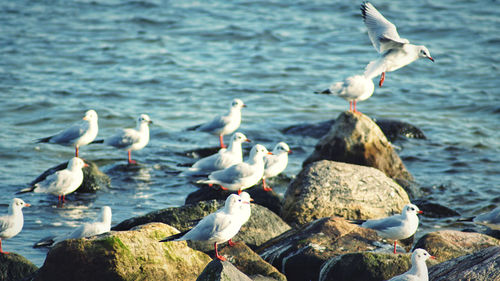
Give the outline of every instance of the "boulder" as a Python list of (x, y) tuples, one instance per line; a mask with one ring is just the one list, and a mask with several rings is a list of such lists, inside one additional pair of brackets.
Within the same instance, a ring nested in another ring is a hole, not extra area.
[(22, 256), (18, 254), (12, 252), (7, 254), (0, 253), (0, 280), (10, 281), (11, 280), (20, 280), (24, 278), (29, 276), (38, 270), (38, 267)]
[(492, 247), (486, 248), (472, 254), (467, 255), (452, 259), (429, 268), (429, 280), (438, 281), (472, 280), (479, 281), (485, 281), (500, 280), (500, 247), (496, 246)]
[(199, 281), (253, 281), (250, 278), (240, 271), (233, 265), (227, 261), (222, 261), (215, 259), (209, 263), (200, 275), (196, 280)]
[(319, 281), (326, 281), (330, 280), (343, 281), (357, 280), (372, 281), (387, 280), (395, 276), (408, 271), (411, 266), (411, 254), (397, 254), (385, 253), (363, 252), (351, 253), (340, 256), (337, 256), (330, 259), (322, 265), (320, 273)]
[(415, 200), (412, 200), (412, 203), (418, 206), (420, 210), (424, 213), (426, 217), (437, 218), (444, 218), (451, 217), (460, 216), (460, 214), (454, 210), (451, 209), (445, 206), (423, 199), (419, 199)]
[[(278, 194), (273, 191), (268, 192), (264, 191), (261, 185), (258, 185), (245, 190), (245, 191), (249, 193), (252, 199), (254, 199), (253, 203), (261, 205), (276, 213), (276, 214), (280, 214), (282, 206), (281, 199)], [(236, 192), (217, 190), (207, 186), (209, 185), (203, 185), (200, 189), (189, 194), (186, 199), (185, 202), (186, 205), (195, 203), (201, 201), (214, 200), (220, 200), (224, 201), (229, 195)]]
[(390, 252), (392, 248), (391, 244), (384, 244), (382, 238), (379, 237), (374, 230), (363, 228), (349, 222), (342, 218), (334, 217), (330, 217), (320, 219), (305, 225), (298, 229), (293, 229), (270, 241), (261, 246), (257, 251), (261, 257), (285, 274), (288, 280), (318, 280), (321, 266), (325, 262), (331, 258), (337, 256), (352, 252), (380, 250)]
[[(420, 139), (426, 139), (425, 135), (418, 127), (403, 121), (388, 119), (374, 119), (373, 121), (378, 125), (384, 134), (391, 142), (396, 140), (401, 137)], [(301, 135), (316, 138), (320, 138), (327, 134), (335, 123), (335, 119), (332, 119), (313, 124), (309, 123), (294, 125), (288, 127), (281, 130), (284, 134)]]
[(324, 160), (315, 162), (304, 168), (290, 185), (285, 194), (282, 217), (286, 222), (294, 224), (303, 224), (319, 218), (335, 215), (350, 219), (368, 219), (384, 217), (401, 212), (404, 205), (410, 202), (407, 194), (402, 188), (380, 171), (373, 168)]
[(500, 240), (499, 240), (487, 235), (479, 233), (463, 232), (452, 230), (444, 230), (442, 231), (432, 232), (425, 235), (420, 239), (417, 242), (414, 248), (422, 248), (427, 250), (432, 255), (436, 256), (436, 259), (441, 262), (476, 252), (482, 249), (494, 246), (500, 246)]
[(303, 167), (313, 162), (324, 160), (329, 160), (354, 164), (377, 168), (383, 172), (389, 177), (395, 179), (400, 179), (408, 181), (413, 181), (413, 177), (407, 169), (380, 128), (368, 117), (362, 114), (355, 114), (351, 112), (343, 112), (338, 117), (328, 134), (321, 139), (316, 146), (313, 154), (308, 157), (303, 164)]
[(128, 231), (112, 232), (89, 238), (73, 239), (66, 240), (57, 244), (50, 250), (44, 263), (34, 280), (38, 281), (45, 280), (70, 280), (74, 281), (83, 280), (195, 280), (212, 258), (201, 252), (190, 249), (185, 242), (173, 242), (159, 243), (162, 238), (178, 233), (175, 228), (161, 223), (151, 223)]
[(220, 248), (219, 253), (222, 255), (242, 272), (249, 276), (252, 280), (253, 278), (258, 276), (271, 278), (274, 280), (287, 281), (286, 277), (275, 268), (263, 259), (256, 253), (249, 248), (244, 242), (238, 242), (233, 246), (226, 245)]
[[(223, 201), (210, 200), (198, 202), (194, 204), (177, 207), (168, 208), (152, 212), (145, 215), (129, 219), (122, 222), (111, 229), (116, 230), (127, 230), (135, 226), (153, 222), (161, 222), (175, 227), (181, 231), (186, 231), (193, 227), (200, 219), (222, 207), (224, 203)], [(243, 241), (252, 248), (258, 247), (265, 242), (289, 230), (290, 226), (274, 213), (262, 206), (252, 203), (251, 208), (252, 214), (249, 220), (242, 227), (239, 233), (232, 239), (235, 241)], [(193, 242), (189, 241), (188, 244), (198, 250), (209, 252), (213, 250), (213, 244), (204, 242)]]
[[(111, 180), (106, 174), (99, 170), (99, 167), (93, 162), (88, 160), (84, 160), (89, 166), (82, 169), (84, 177), (83, 181), (80, 187), (75, 191), (82, 193), (91, 193), (95, 192), (99, 189), (109, 187)], [(66, 169), (68, 161), (67, 161), (56, 166), (50, 168), (44, 172), (29, 184), (32, 186), (37, 183), (42, 181), (50, 175), (60, 170)]]

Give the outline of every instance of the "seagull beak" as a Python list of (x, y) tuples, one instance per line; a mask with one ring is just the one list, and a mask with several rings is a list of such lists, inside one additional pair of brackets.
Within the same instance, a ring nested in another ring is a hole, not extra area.
[(31, 205), (32, 204), (26, 203), (25, 202), (25, 207), (30, 207)]
[(434, 61), (434, 59), (433, 58), (429, 56), (428, 59), (432, 61), (433, 63)]
[(81, 119), (85, 120), (88, 120), (87, 116), (85, 116)]
[(85, 162), (83, 167), (88, 167), (90, 166), (86, 163)]
[(245, 142), (253, 142), (249, 139), (246, 139)]
[(434, 256), (430, 256), (431, 259), (436, 259), (436, 257)]
[(149, 120), (148, 123), (149, 124), (153, 124), (153, 121)]
[(423, 211), (419, 210), (418, 213), (419, 214), (423, 214)]
[(292, 150), (288, 150), (288, 154), (292, 154)]
[(271, 152), (269, 152), (266, 154), (273, 155), (273, 153)]
[(242, 107), (247, 107), (247, 105), (245, 104), (243, 104)]
[(250, 202), (253, 202), (255, 200), (252, 198), (250, 198)]

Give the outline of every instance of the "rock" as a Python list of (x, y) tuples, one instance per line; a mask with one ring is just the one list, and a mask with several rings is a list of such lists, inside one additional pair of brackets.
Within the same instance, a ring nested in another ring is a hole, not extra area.
[[(212, 201), (203, 201), (192, 204), (179, 207), (173, 207), (151, 212), (145, 215), (129, 219), (124, 221), (111, 229), (116, 230), (127, 230), (135, 226), (153, 222), (161, 222), (175, 227), (181, 231), (186, 231), (193, 227), (200, 219), (222, 207), (224, 202), (222, 201), (210, 200)], [(291, 227), (275, 214), (264, 207), (253, 203), (251, 208), (252, 214), (248, 222), (241, 228), (239, 233), (232, 239), (235, 241), (243, 241), (252, 248), (258, 247), (265, 242), (289, 230)], [(211, 243), (199, 242), (188, 242), (188, 244), (196, 249), (211, 253), (213, 246)]]
[(366, 252), (359, 253), (351, 253), (340, 256), (333, 257), (323, 264), (320, 271), (319, 281), (326, 281), (330, 280), (343, 281), (357, 280), (372, 281), (387, 280), (395, 276), (406, 272), (411, 266), (411, 261), (410, 254), (394, 254)]
[[(420, 139), (426, 139), (425, 135), (420, 129), (413, 125), (406, 122), (388, 119), (374, 119), (374, 121), (380, 128), (387, 138), (392, 142), (401, 137)], [(294, 125), (288, 127), (281, 130), (284, 134), (300, 135), (316, 138), (320, 138), (327, 134), (332, 126), (335, 124), (335, 118), (330, 120), (324, 121), (315, 124), (309, 123)]]
[(351, 112), (343, 112), (338, 117), (328, 134), (321, 139), (316, 146), (314, 152), (304, 161), (303, 166), (322, 160), (330, 160), (360, 165), (377, 168), (383, 172), (389, 177), (395, 179), (401, 179), (413, 182), (413, 178), (379, 127), (368, 117), (362, 114), (355, 114)]
[(412, 203), (418, 206), (421, 211), (423, 211), (423, 215), (427, 217), (438, 218), (442, 218), (459, 216), (461, 215), (457, 212), (451, 209), (436, 203), (430, 202), (426, 200), (422, 199), (417, 199), (419, 200), (412, 200)]
[(296, 280), (318, 280), (321, 266), (325, 262), (333, 257), (353, 252), (383, 249), (389, 253), (391, 250), (391, 244), (384, 244), (382, 238), (379, 237), (374, 230), (362, 228), (341, 218), (335, 217), (329, 217), (320, 219), (303, 226), (298, 230), (293, 229), (270, 241), (261, 246), (257, 251), (264, 259), (286, 275), (287, 279), (291, 281)]
[(250, 278), (240, 271), (233, 265), (227, 261), (222, 261), (215, 259), (209, 263), (200, 275), (196, 280), (199, 281), (253, 281)]
[(485, 281), (500, 280), (500, 247), (496, 246), (483, 249), (475, 253), (453, 259), (439, 264), (430, 268), (429, 269), (429, 280), (438, 281), (445, 281), (466, 280)]
[[(109, 177), (101, 171), (100, 171), (98, 166), (93, 162), (88, 160), (84, 160), (89, 166), (82, 169), (84, 176), (83, 181), (81, 185), (76, 191), (82, 193), (92, 193), (102, 188), (105, 188), (109, 186), (111, 181)], [(33, 181), (29, 184), (32, 186), (37, 183), (42, 181), (50, 175), (58, 171), (67, 168), (67, 161), (56, 166), (50, 168), (44, 172)]]
[(225, 257), (235, 266), (242, 272), (249, 276), (250, 278), (254, 279), (254, 276), (259, 276), (272, 278), (274, 280), (287, 281), (286, 277), (275, 268), (264, 260), (258, 254), (254, 252), (243, 242), (238, 242), (232, 247), (228, 245), (220, 248), (219, 253)]
[(304, 168), (290, 185), (285, 194), (282, 217), (287, 222), (293, 224), (303, 224), (319, 218), (335, 215), (350, 219), (368, 219), (385, 217), (396, 213), (400, 213), (405, 204), (409, 203), (409, 198), (405, 191), (391, 179), (378, 170), (373, 168), (337, 162), (323, 160), (312, 164)]
[(22, 256), (18, 254), (12, 252), (8, 254), (4, 254), (0, 253), (0, 280), (10, 281), (11, 280), (20, 280), (32, 274), (38, 270), (38, 267)]
[(500, 246), (500, 240), (494, 238), (484, 234), (478, 233), (463, 232), (452, 230), (442, 230), (444, 231), (433, 232), (426, 234), (419, 240), (417, 242), (414, 248), (422, 248), (427, 250), (432, 255), (436, 256), (436, 259), (441, 262), (444, 261), (476, 252), (482, 249), (493, 246)]
[(44, 263), (34, 280), (38, 281), (45, 280), (70, 280), (74, 281), (83, 280), (194, 280), (211, 260), (209, 256), (201, 252), (190, 249), (185, 242), (172, 242), (160, 243), (159, 239), (178, 233), (175, 228), (161, 223), (143, 225), (130, 231), (112, 232), (89, 238), (73, 239), (66, 240), (57, 244), (50, 250)]
[[(253, 203), (261, 205), (276, 213), (280, 215), (282, 206), (281, 199), (274, 191), (268, 192), (264, 191), (261, 185), (259, 185), (245, 190), (243, 190), (249, 193), (252, 199), (254, 199)], [(186, 205), (195, 203), (201, 201), (214, 200), (212, 199), (220, 200), (224, 201), (229, 195), (236, 192), (227, 191), (219, 190), (214, 189), (207, 186), (203, 186), (198, 190), (189, 194), (186, 199), (185, 202)]]

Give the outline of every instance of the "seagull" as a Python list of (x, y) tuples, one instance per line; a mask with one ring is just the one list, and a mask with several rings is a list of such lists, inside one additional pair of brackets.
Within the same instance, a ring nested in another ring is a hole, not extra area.
[(9, 253), (2, 250), (2, 239), (7, 239), (11, 238), (15, 236), (22, 230), (24, 222), (22, 210), (23, 207), (28, 207), (32, 205), (26, 203), (21, 199), (17, 198), (13, 198), (9, 206), (8, 215), (0, 216), (0, 253), (7, 254)]
[(210, 187), (214, 184), (220, 185), (223, 190), (237, 191), (239, 195), (242, 190), (253, 186), (259, 182), (264, 175), (264, 155), (271, 154), (265, 147), (257, 143), (250, 152), (249, 159), (245, 162), (235, 164), (223, 170), (213, 172), (208, 176), (209, 180), (201, 180), (196, 182), (198, 183), (209, 184)]
[(98, 133), (98, 116), (95, 110), (87, 110), (83, 119), (83, 121), (78, 122), (74, 124), (70, 127), (65, 130), (60, 132), (55, 135), (43, 138), (38, 139), (36, 143), (52, 143), (62, 145), (75, 147), (75, 157), (79, 157), (79, 147), (91, 143), (96, 137)]
[(240, 195), (243, 204), (240, 206), (241, 210), (242, 225), (244, 225), (249, 219), (251, 215), (251, 201), (254, 201), (250, 196), (248, 193), (243, 191)]
[(244, 134), (237, 132), (232, 137), (228, 148), (221, 148), (217, 153), (199, 160), (191, 167), (186, 171), (181, 174), (184, 175), (198, 175), (202, 174), (206, 175), (214, 171), (222, 170), (232, 165), (243, 162), (242, 149), (241, 144), (244, 142), (251, 142)]
[(108, 232), (110, 231), (112, 214), (110, 206), (103, 206), (99, 215), (97, 219), (92, 222), (85, 223), (76, 228), (72, 232), (57, 236), (54, 238), (43, 239), (35, 244), (34, 247), (50, 246), (50, 245), (59, 243), (64, 240), (71, 239), (76, 239), (93, 236)]
[(231, 104), (229, 113), (225, 115), (221, 115), (217, 116), (209, 122), (193, 128), (198, 131), (208, 132), (212, 134), (219, 135), (220, 145), (221, 149), (226, 147), (223, 141), (223, 136), (229, 134), (233, 133), (240, 125), (241, 121), (241, 109), (246, 106), (241, 99), (234, 99)]
[(287, 166), (288, 162), (288, 155), (292, 152), (289, 147), (285, 142), (279, 142), (274, 148), (271, 155), (265, 155), (264, 158), (265, 167), (264, 171), (264, 175), (262, 179), (263, 183), (263, 189), (266, 191), (272, 191), (272, 187), (266, 186), (266, 178), (274, 177), (284, 171)]
[(430, 258), (435, 260), (435, 257), (430, 255), (426, 250), (420, 248), (416, 248), (413, 252), (411, 256), (411, 261), (412, 265), (411, 269), (403, 274), (393, 277), (387, 281), (429, 281), (427, 266), (425, 261)]
[(226, 199), (224, 207), (215, 212), (208, 215), (201, 220), (195, 227), (188, 231), (177, 234), (167, 237), (159, 242), (178, 241), (183, 241), (187, 240), (196, 241), (207, 241), (214, 244), (216, 258), (222, 261), (226, 260), (223, 256), (219, 255), (216, 245), (228, 241), (230, 246), (234, 246), (234, 244), (231, 240), (239, 231), (243, 223), (245, 216), (242, 212), (242, 204), (249, 204), (236, 194), (232, 194)]
[(149, 124), (153, 123), (150, 118), (147, 114), (141, 114), (137, 120), (137, 129), (130, 128), (124, 129), (119, 130), (115, 135), (107, 139), (103, 140), (96, 141), (119, 149), (123, 149), (128, 151), (128, 164), (136, 164), (136, 161), (131, 159), (131, 150), (139, 150), (143, 148), (148, 144), (150, 136), (149, 133)]
[(500, 230), (500, 207), (497, 207), (491, 211), (486, 213), (481, 214), (472, 219), (474, 223), (484, 225), (494, 230)]
[(421, 214), (422, 213), (416, 205), (410, 204), (405, 205), (401, 214), (397, 214), (392, 216), (380, 219), (368, 220), (361, 224), (362, 227), (368, 228), (376, 230), (378, 234), (384, 238), (395, 240), (394, 243), (394, 254), (396, 254), (396, 250), (397, 240), (405, 239), (414, 235), (418, 227), (419, 219), (417, 213)]
[(83, 180), (83, 175), (82, 168), (89, 166), (83, 160), (77, 157), (72, 157), (68, 162), (67, 168), (59, 171), (57, 171), (46, 178), (42, 181), (35, 184), (31, 187), (22, 190), (17, 193), (31, 192), (40, 193), (47, 193), (52, 194), (58, 196), (58, 202), (61, 202), (61, 196), (63, 204), (65, 201), (65, 195), (69, 194), (75, 191), (82, 184)]
[(323, 91), (315, 93), (323, 94), (334, 95), (342, 98), (349, 102), (349, 111), (354, 112), (358, 112), (356, 109), (356, 102), (365, 100), (372, 96), (375, 87), (372, 80), (374, 76), (379, 75), (377, 74), (371, 77), (368, 77), (364, 75), (357, 75), (351, 76), (347, 78), (343, 81), (334, 83), (327, 89)]
[(381, 77), (379, 83), (380, 88), (385, 80), (385, 72), (389, 72), (394, 71), (411, 63), (420, 58), (427, 58), (433, 62), (435, 61), (431, 56), (429, 51), (424, 45), (416, 45), (410, 44), (408, 40), (400, 37), (398, 33), (395, 25), (390, 22), (369, 2), (364, 2), (361, 6), (362, 17), (367, 28), (369, 37), (374, 47), (381, 55), (378, 59), (371, 62), (366, 66), (365, 73), (365, 77), (374, 77), (381, 73)]

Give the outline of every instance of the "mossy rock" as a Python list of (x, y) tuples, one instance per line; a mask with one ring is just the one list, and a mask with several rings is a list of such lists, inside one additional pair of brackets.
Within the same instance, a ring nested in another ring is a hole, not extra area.
[(11, 281), (20, 280), (32, 274), (39, 268), (22, 256), (15, 253), (2, 254), (0, 256), (0, 281)]

